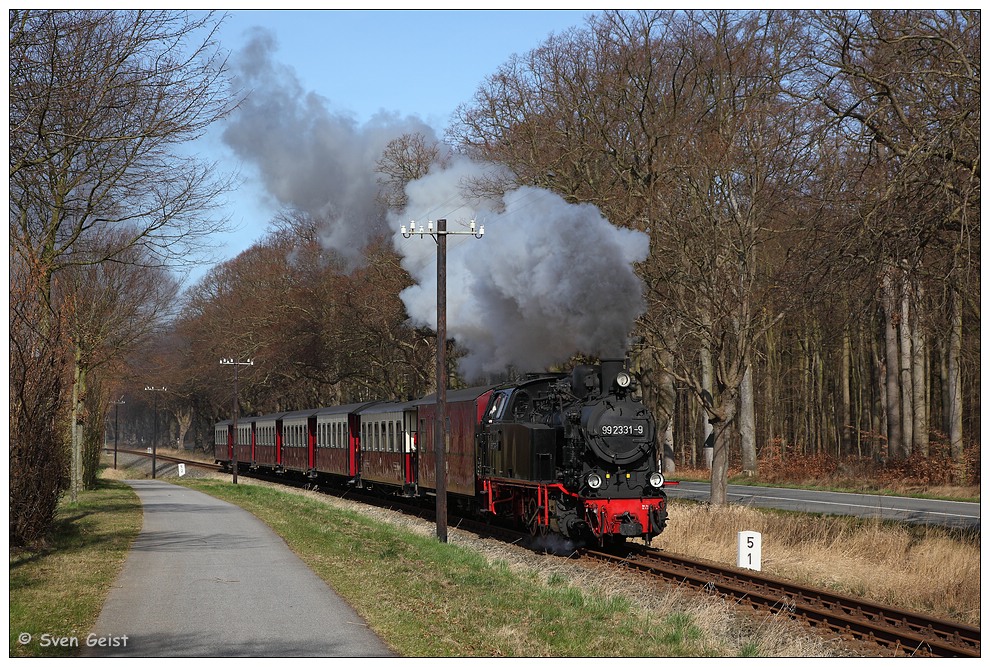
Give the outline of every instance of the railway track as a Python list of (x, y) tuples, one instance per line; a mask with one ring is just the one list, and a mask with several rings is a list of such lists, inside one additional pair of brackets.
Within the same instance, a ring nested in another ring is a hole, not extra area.
[[(980, 628), (973, 627), (812, 587), (795, 584), (751, 571), (666, 553), (645, 546), (629, 544), (620, 553), (581, 548), (575, 555), (646, 573), (651, 576), (707, 593), (749, 605), (758, 610), (786, 616), (818, 628), (835, 632), (848, 638), (877, 644), (901, 655), (928, 657), (980, 657)], [(455, 527), (488, 535), (496, 534), (508, 541), (518, 541), (520, 534), (475, 521), (459, 520)], [(411, 506), (397, 498), (370, 497), (376, 505), (429, 518), (430, 510), (421, 506)], [(219, 465), (158, 454), (157, 459), (220, 471)], [(147, 456), (151, 455), (141, 450), (119, 450), (126, 453)], [(257, 475), (263, 479), (274, 480), (272, 475)], [(355, 490), (348, 490), (347, 495), (353, 497)]]
[(637, 570), (708, 593), (750, 605), (754, 608), (788, 616), (851, 638), (876, 643), (902, 655), (930, 657), (980, 657), (980, 629), (807, 586), (799, 585), (745, 570), (673, 555), (632, 544), (627, 553), (619, 554), (587, 549), (580, 551), (583, 556)]

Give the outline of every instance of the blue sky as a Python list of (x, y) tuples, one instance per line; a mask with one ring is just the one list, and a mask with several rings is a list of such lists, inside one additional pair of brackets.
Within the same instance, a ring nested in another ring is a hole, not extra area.
[[(570, 28), (585, 26), (585, 18), (595, 10), (377, 10), (227, 10), (228, 16), (218, 36), (222, 48), (235, 54), (247, 44), (252, 28), (260, 26), (272, 32), (277, 43), (272, 59), (293, 71), (305, 91), (321, 95), (332, 114), (352, 115), (356, 123), (365, 123), (380, 110), (420, 118), (441, 135), (457, 105), (469, 101), (479, 85), (514, 53), (523, 54), (540, 45), (551, 33), (559, 34)], [(219, 162), (222, 170), (239, 171), (243, 184), (228, 196), (230, 219), (239, 229), (218, 240), (221, 260), (233, 257), (262, 235), (275, 208), (266, 203), (266, 194), (253, 164), (242, 161), (220, 139), (222, 124), (202, 142), (202, 149)]]

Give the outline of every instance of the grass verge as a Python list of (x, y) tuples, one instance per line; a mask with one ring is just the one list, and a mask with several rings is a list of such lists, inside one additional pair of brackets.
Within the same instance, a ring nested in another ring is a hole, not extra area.
[(576, 585), (570, 577), (518, 567), (465, 546), (438, 543), (433, 536), (411, 531), (323, 500), (258, 485), (192, 480), (182, 483), (241, 506), (268, 523), (311, 568), (353, 606), (369, 624), (400, 656), (417, 657), (723, 656), (793, 654), (793, 647), (781, 649), (776, 631), (726, 633), (725, 623), (728, 613), (714, 621), (704, 618), (716, 606), (709, 597), (702, 610), (685, 611), (674, 602), (646, 609), (609, 582)]
[(101, 480), (95, 490), (81, 492), (77, 504), (62, 503), (49, 543), (36, 551), (11, 552), (9, 559), (9, 645), (11, 657), (67, 657), (76, 655), (97, 618), (111, 587), (142, 524), (141, 504), (133, 490), (121, 482)]

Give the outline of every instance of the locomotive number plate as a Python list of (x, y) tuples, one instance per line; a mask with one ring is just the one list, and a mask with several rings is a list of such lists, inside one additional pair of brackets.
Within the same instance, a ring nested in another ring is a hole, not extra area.
[(602, 436), (643, 436), (645, 433), (645, 428), (643, 424), (618, 424), (616, 425), (604, 424), (600, 427)]

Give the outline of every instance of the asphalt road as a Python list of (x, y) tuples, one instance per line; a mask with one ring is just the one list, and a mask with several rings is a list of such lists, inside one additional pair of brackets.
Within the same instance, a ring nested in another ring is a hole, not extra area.
[[(728, 499), (731, 503), (812, 513), (856, 516), (969, 529), (980, 531), (981, 503), (922, 499), (894, 496), (760, 487), (741, 485), (728, 485)], [(710, 484), (706, 482), (681, 482), (666, 488), (668, 497), (675, 500), (681, 498), (706, 502), (710, 497)]]
[(394, 656), (391, 650), (338, 595), (310, 570), (268, 526), (244, 510), (199, 492), (156, 480), (127, 481), (136, 489), (144, 508), (144, 525), (102, 610), (91, 637), (105, 645), (84, 649), (83, 656), (126, 657), (273, 657), (302, 656), (357, 657)]

